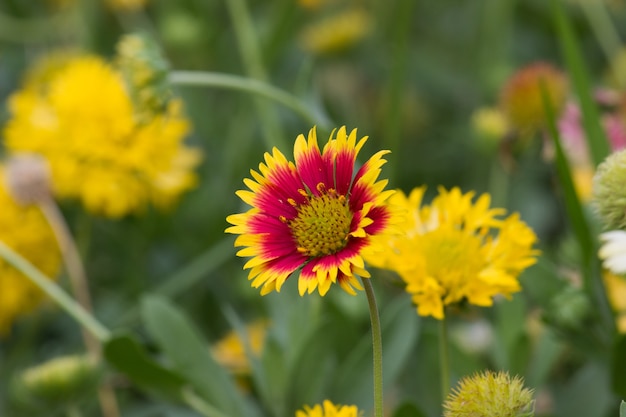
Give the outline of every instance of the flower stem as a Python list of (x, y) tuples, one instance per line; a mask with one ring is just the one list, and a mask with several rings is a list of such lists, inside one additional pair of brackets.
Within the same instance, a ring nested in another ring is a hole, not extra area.
[(372, 332), (373, 354), (373, 372), (374, 394), (374, 417), (383, 417), (383, 370), (382, 337), (380, 319), (374, 292), (370, 279), (366, 278), (362, 278), (363, 285), (365, 290), (368, 302), (370, 314)]
[(444, 313), (444, 317), (440, 320), (439, 333), (439, 346), (440, 368), (442, 402), (446, 400), (450, 386), (450, 369), (449, 364), (448, 341), (447, 321)]
[[(59, 208), (51, 196), (39, 202), (40, 208), (54, 232), (60, 248), (71, 284), (72, 290), (77, 301), (90, 315), (93, 310), (85, 269), (75, 242)], [(98, 388), (98, 394), (103, 417), (119, 417), (120, 413), (114, 391), (110, 384), (105, 381)], [(83, 326), (81, 330), (87, 351), (94, 360), (100, 361), (102, 356), (102, 348), (100, 340)]]
[(52, 280), (36, 268), (27, 260), (8, 247), (4, 242), (0, 241), (0, 257), (21, 272), (79, 323), (100, 341), (106, 341), (110, 336), (110, 331), (105, 327), (65, 292)]
[(169, 80), (172, 84), (193, 86), (195, 85), (243, 91), (273, 100), (291, 109), (309, 123), (326, 127), (330, 124), (326, 117), (313, 111), (304, 103), (295, 96), (288, 93), (265, 82), (236, 75), (202, 71), (182, 71), (172, 71), (169, 76)]

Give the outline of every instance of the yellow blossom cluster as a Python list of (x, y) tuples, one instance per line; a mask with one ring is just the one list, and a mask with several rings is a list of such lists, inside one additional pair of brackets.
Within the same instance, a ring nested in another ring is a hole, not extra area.
[[(0, 240), (13, 250), (20, 254), (45, 274), (52, 278), (56, 277), (60, 267), (61, 259), (54, 235), (46, 220), (40, 210), (36, 206), (23, 207), (18, 205), (9, 194), (6, 188), (4, 169), (0, 167), (0, 204), (2, 216), (0, 216)], [(20, 316), (34, 311), (44, 299), (44, 295), (31, 281), (9, 264), (0, 258), (0, 335), (8, 333), (13, 322)]]
[(372, 20), (369, 14), (365, 11), (359, 8), (352, 8), (324, 18), (304, 28), (301, 35), (301, 43), (304, 49), (313, 53), (318, 54), (332, 53), (347, 49), (356, 44), (367, 36), (370, 32), (372, 28)]
[(405, 222), (401, 227), (406, 233), (388, 240), (388, 251), (366, 259), (371, 265), (395, 270), (407, 284), (406, 290), (412, 295), (419, 314), (443, 319), (445, 306), (463, 301), (480, 306), (491, 306), (495, 295), (509, 296), (521, 289), (517, 276), (525, 269), (535, 263), (536, 250), (532, 248), (537, 239), (533, 231), (514, 214), (502, 219), (505, 209), (490, 208), (490, 195), (484, 194), (473, 203), (474, 192), (463, 194), (457, 187), (451, 190), (439, 189), (439, 194), (430, 205), (421, 206), (426, 187), (421, 187), (413, 190), (408, 197), (400, 190), (391, 197), (389, 203), (405, 210), (407, 214)]
[(52, 173), (54, 191), (57, 197), (79, 199), (90, 212), (115, 218), (143, 210), (149, 202), (162, 207), (169, 205), (182, 193), (195, 185), (196, 179), (192, 171), (200, 158), (198, 151), (186, 147), (182, 142), (189, 129), (189, 123), (182, 113), (182, 103), (176, 99), (169, 101), (165, 109), (148, 120), (139, 119), (137, 115), (145, 112), (135, 107), (120, 73), (100, 57), (89, 56), (57, 56), (44, 60), (34, 68), (22, 89), (12, 95), (9, 100), (10, 119), (4, 129), (5, 145), (10, 152), (27, 152), (39, 154), (48, 160)]

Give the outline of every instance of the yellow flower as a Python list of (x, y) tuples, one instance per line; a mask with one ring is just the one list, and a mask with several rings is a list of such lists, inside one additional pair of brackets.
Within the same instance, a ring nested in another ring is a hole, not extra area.
[[(61, 259), (53, 232), (39, 209), (34, 206), (24, 207), (18, 205), (10, 196), (5, 186), (5, 178), (4, 169), (0, 167), (0, 240), (28, 260), (50, 278), (55, 278), (59, 270)], [(12, 324), (19, 316), (33, 312), (42, 302), (45, 296), (31, 281), (0, 258), (0, 335), (8, 333)]]
[(130, 12), (139, 10), (143, 8), (148, 4), (148, 0), (105, 0), (105, 3), (111, 10), (123, 12)]
[(9, 109), (12, 115), (4, 131), (8, 151), (37, 153), (47, 159), (51, 167), (54, 192), (58, 197), (80, 199), (90, 212), (115, 218), (143, 210), (149, 202), (161, 206), (170, 205), (181, 193), (195, 186), (196, 179), (191, 170), (200, 161), (198, 152), (185, 147), (182, 142), (189, 129), (189, 124), (183, 114), (180, 100), (171, 100), (163, 112), (155, 115), (147, 121), (139, 122), (136, 116), (144, 110), (135, 108), (120, 74), (100, 58), (93, 56), (83, 56), (42, 62), (42, 67), (37, 66), (25, 87), (10, 98)]
[(305, 28), (301, 35), (301, 42), (305, 50), (318, 54), (337, 52), (349, 48), (365, 37), (370, 31), (372, 25), (370, 16), (367, 12), (361, 9), (351, 9), (325, 18)]
[(506, 134), (508, 130), (508, 126), (506, 118), (501, 111), (495, 108), (480, 108), (473, 113), (471, 122), (474, 129), (479, 136), (491, 142), (500, 142)]
[(502, 110), (508, 119), (509, 123), (523, 135), (532, 134), (546, 125), (547, 121), (541, 90), (541, 83), (543, 82), (554, 112), (557, 117), (565, 103), (568, 91), (568, 83), (563, 73), (547, 63), (538, 62), (530, 65), (519, 70), (508, 80), (502, 91), (500, 103)]
[(395, 270), (407, 284), (406, 290), (412, 295), (419, 314), (440, 319), (444, 318), (444, 306), (464, 301), (480, 306), (491, 306), (495, 295), (509, 296), (521, 289), (517, 277), (526, 268), (535, 263), (536, 250), (532, 248), (537, 239), (533, 231), (514, 214), (504, 219), (498, 218), (506, 213), (504, 209), (490, 208), (490, 195), (484, 194), (472, 203), (474, 192), (464, 194), (457, 188), (447, 191), (442, 187), (430, 206), (421, 207), (425, 187), (414, 189), (408, 197), (399, 191), (390, 198), (389, 204), (404, 208), (409, 213), (402, 228), (406, 234), (387, 240), (387, 250), (383, 255), (371, 256), (366, 259), (371, 265)]
[(323, 406), (318, 404), (312, 407), (305, 405), (303, 410), (296, 411), (296, 417), (358, 417), (360, 413), (356, 405), (334, 405), (330, 400), (324, 400)]
[(534, 402), (532, 398), (533, 391), (524, 387), (522, 378), (516, 377), (511, 378), (507, 372), (488, 372), (478, 373), (470, 377), (463, 378), (444, 403), (444, 417), (530, 417), (534, 415)]
[[(225, 336), (212, 346), (211, 351), (217, 362), (237, 375), (245, 375), (250, 373), (250, 364), (245, 345), (240, 336), (235, 331), (231, 331)], [(247, 342), (249, 345), (250, 353), (255, 356), (260, 356), (264, 345), (268, 326), (266, 321), (258, 321), (246, 326), (246, 332)]]
[(614, 311), (615, 311), (617, 328), (620, 333), (626, 333), (626, 278), (617, 275), (609, 271), (604, 271), (603, 276), (606, 289), (609, 300)]

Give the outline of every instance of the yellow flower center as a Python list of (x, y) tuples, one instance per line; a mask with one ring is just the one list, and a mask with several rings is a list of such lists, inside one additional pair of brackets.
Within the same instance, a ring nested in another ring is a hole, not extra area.
[(310, 196), (308, 204), (299, 206), (297, 215), (289, 224), (298, 247), (298, 251), (310, 257), (317, 257), (336, 253), (345, 247), (347, 243), (352, 219), (352, 214), (345, 196), (337, 194), (335, 190), (331, 189), (329, 191), (318, 196)]
[(463, 287), (469, 279), (474, 278), (480, 271), (484, 262), (484, 257), (481, 251), (482, 238), (458, 229), (450, 228), (440, 228), (422, 236), (423, 255), (426, 262), (427, 274), (435, 279), (445, 288), (449, 291)]

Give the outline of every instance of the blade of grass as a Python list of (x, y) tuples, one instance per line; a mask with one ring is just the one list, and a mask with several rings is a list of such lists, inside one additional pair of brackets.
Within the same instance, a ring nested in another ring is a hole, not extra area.
[(596, 166), (603, 161), (610, 152), (610, 146), (600, 121), (599, 111), (594, 101), (588, 76), (575, 34), (559, 0), (552, 0), (553, 16), (557, 34), (566, 63), (567, 68), (572, 80), (574, 90), (579, 100), (583, 121), (583, 125), (586, 135), (587, 145), (593, 161)]
[(601, 276), (601, 266), (597, 256), (597, 244), (584, 213), (582, 205), (577, 195), (572, 178), (570, 166), (562, 147), (560, 135), (556, 125), (555, 115), (544, 83), (542, 81), (540, 85), (544, 109), (547, 115), (549, 135), (554, 145), (557, 171), (564, 195), (566, 209), (575, 235), (580, 247), (580, 255), (582, 260), (583, 282), (585, 290), (597, 305), (599, 314), (603, 324), (603, 330), (608, 330), (607, 339), (608, 344), (615, 329), (614, 319)]
[(548, 133), (553, 143), (555, 151), (555, 161), (557, 172), (563, 193), (567, 212), (575, 235), (580, 246), (584, 269), (587, 270), (591, 264), (591, 258), (595, 251), (592, 235), (581, 204), (575, 189), (570, 168), (569, 163), (563, 149), (559, 132), (556, 126), (555, 114), (544, 83), (541, 81), (540, 86), (544, 109), (546, 113), (548, 122)]

